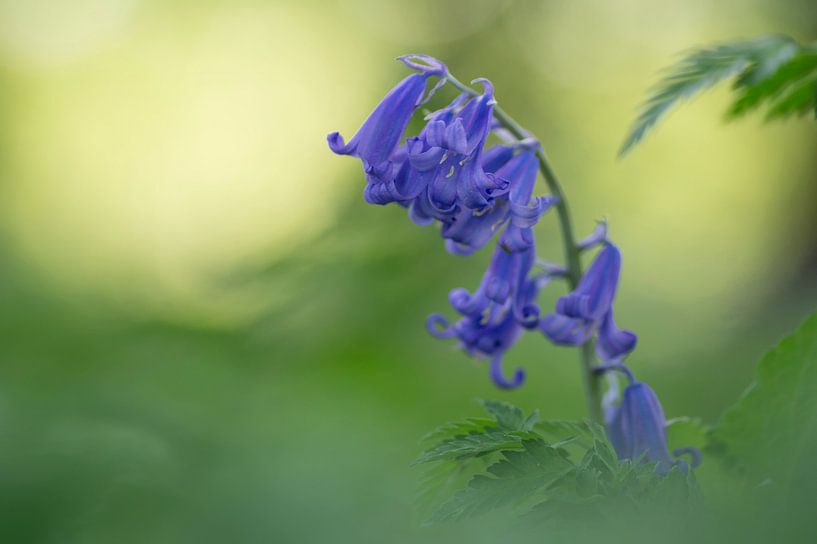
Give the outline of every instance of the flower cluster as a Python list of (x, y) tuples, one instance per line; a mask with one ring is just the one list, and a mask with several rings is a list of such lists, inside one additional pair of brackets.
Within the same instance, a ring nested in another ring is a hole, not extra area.
[[(540, 290), (552, 279), (568, 275), (565, 268), (537, 261), (533, 228), (544, 212), (560, 202), (553, 196), (532, 196), (540, 164), (539, 143), (530, 138), (519, 140), (510, 136), (496, 119), (494, 89), (489, 80), (479, 78), (481, 93), (470, 91), (454, 80), (443, 63), (429, 56), (409, 55), (398, 59), (417, 72), (405, 78), (386, 95), (347, 144), (337, 131), (326, 137), (332, 152), (361, 159), (366, 179), (365, 201), (378, 205), (395, 203), (408, 209), (410, 220), (420, 225), (438, 224), (448, 252), (467, 256), (497, 238), (492, 260), (475, 292), (454, 288), (448, 300), (460, 317), (453, 324), (437, 313), (428, 318), (428, 330), (438, 338), (456, 338), (466, 353), (489, 360), (490, 377), (500, 388), (514, 388), (524, 383), (525, 371), (518, 368), (509, 379), (502, 370), (503, 356), (526, 330), (537, 330), (557, 345), (579, 346), (595, 340), (596, 354), (602, 363), (600, 369), (626, 369), (621, 361), (636, 347), (637, 335), (617, 327), (612, 311), (621, 269), (621, 252), (608, 238), (606, 221), (599, 224), (590, 236), (576, 244), (576, 253), (600, 247), (595, 258), (572, 292), (558, 299), (554, 312), (541, 316), (537, 301)], [(645, 455), (665, 468), (674, 463), (666, 448), (663, 414), (651, 388), (632, 379), (619, 405), (609, 410), (607, 426), (619, 457), (634, 458)], [(426, 123), (417, 136), (406, 137), (407, 126), (420, 107), (448, 80), (463, 91), (450, 104), (425, 116)], [(504, 144), (486, 147), (486, 139), (494, 132)], [(440, 78), (429, 90), (429, 78)]]
[[(520, 142), (486, 148), (486, 138), (498, 126), (493, 116), (495, 102), (493, 86), (487, 79), (476, 80), (484, 88), (479, 96), (458, 95), (450, 104), (426, 117), (427, 123), (418, 135), (402, 140), (412, 117), (446, 79), (448, 71), (440, 61), (427, 56), (411, 55), (399, 59), (418, 72), (406, 78), (387, 94), (348, 143), (336, 131), (327, 137), (331, 150), (338, 154), (355, 156), (362, 161), (367, 183), (364, 196), (368, 203), (380, 205), (395, 203), (408, 208), (410, 218), (420, 226), (440, 222), (442, 235), (450, 252), (462, 255), (471, 253), (485, 246), (505, 224), (511, 224), (504, 238), (506, 251), (522, 251), (533, 245), (532, 227), (553, 203), (552, 198), (531, 198), (537, 170), (536, 142)], [(438, 76), (441, 81), (427, 92), (428, 77)]]
[[(525, 373), (519, 369), (511, 380), (506, 379), (501, 370), (503, 356), (525, 329), (534, 329), (538, 326), (539, 312), (536, 301), (539, 290), (551, 277), (562, 272), (556, 268), (537, 275), (530, 275), (536, 261), (533, 228), (543, 214), (557, 202), (551, 196), (533, 197), (538, 172), (537, 141), (527, 140), (486, 147), (488, 135), (501, 129), (492, 112), (496, 103), (492, 84), (486, 79), (475, 80), (483, 87), (479, 95), (461, 94), (445, 107), (426, 116), (426, 123), (418, 135), (403, 139), (408, 125), (417, 111), (448, 78), (447, 68), (438, 59), (413, 54), (398, 59), (418, 72), (407, 77), (386, 95), (347, 144), (337, 131), (327, 137), (330, 148), (338, 154), (355, 156), (362, 161), (367, 183), (364, 196), (368, 203), (380, 205), (396, 203), (408, 209), (411, 220), (420, 225), (439, 223), (447, 251), (459, 255), (467, 255), (484, 247), (501, 231), (492, 261), (478, 290), (472, 295), (463, 289), (455, 289), (448, 298), (462, 319), (450, 326), (439, 314), (429, 317), (429, 329), (438, 337), (457, 338), (467, 353), (490, 358), (491, 377), (498, 386), (508, 388), (521, 385)], [(438, 76), (441, 81), (429, 90), (428, 78)]]

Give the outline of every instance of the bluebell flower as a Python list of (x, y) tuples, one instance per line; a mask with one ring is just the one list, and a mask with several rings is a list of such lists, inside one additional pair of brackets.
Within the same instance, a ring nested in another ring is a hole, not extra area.
[[(512, 252), (525, 250), (533, 245), (533, 237), (532, 228), (541, 216), (554, 202), (553, 198), (531, 198), (538, 171), (538, 161), (533, 151), (525, 150), (509, 160), (496, 171), (496, 176), (509, 180), (510, 192), (497, 199), (485, 209), (475, 210), (464, 207), (447, 222), (443, 224), (441, 235), (449, 241), (447, 247), (454, 253), (467, 254), (482, 248), (510, 218), (510, 223), (503, 234), (501, 244), (505, 250)], [(492, 162), (499, 161), (491, 157)], [(488, 169), (483, 162), (483, 169)], [(498, 146), (503, 151), (504, 146)]]
[(535, 302), (540, 288), (550, 279), (547, 275), (537, 276), (530, 275), (535, 258), (533, 248), (511, 254), (498, 245), (491, 262), (478, 288), (473, 294), (464, 289), (455, 289), (450, 292), (449, 299), (452, 307), (463, 317), (451, 326), (442, 315), (435, 314), (429, 317), (427, 324), (429, 331), (438, 338), (458, 338), (462, 348), (470, 355), (482, 356), (490, 359), (490, 375), (496, 385), (502, 388), (515, 388), (523, 383), (525, 375), (523, 368), (516, 369), (512, 378), (506, 378), (502, 369), (503, 356), (514, 344), (525, 329), (535, 327), (539, 312)]
[(538, 171), (538, 159), (534, 151), (538, 143), (522, 152), (524, 163), (520, 165), (521, 173), (513, 175), (500, 171), (500, 174), (512, 179), (508, 196), (510, 208), (510, 223), (503, 233), (500, 242), (503, 248), (510, 252), (522, 251), (534, 246), (533, 228), (538, 221), (541, 215), (557, 203), (557, 199), (551, 196), (539, 197), (532, 197)]
[(596, 352), (603, 361), (619, 360), (635, 348), (637, 338), (635, 334), (617, 327), (613, 318), (612, 304), (616, 293), (621, 267), (621, 254), (617, 247), (609, 242), (604, 242), (604, 246), (573, 292), (559, 299), (556, 306), (556, 312), (543, 317), (539, 323), (541, 331), (553, 342), (560, 345), (579, 345), (588, 342), (597, 331), (599, 338)]
[[(411, 203), (409, 213), (411, 220), (419, 225), (428, 225), (438, 220), (444, 225), (454, 223), (459, 217), (465, 213), (463, 207), (457, 202), (448, 206), (440, 206), (430, 198), (429, 191), (425, 188)], [(498, 145), (485, 150), (481, 157), (483, 172), (494, 175), (514, 157), (515, 147), (511, 146)], [(422, 184), (426, 187), (437, 177), (439, 164), (427, 166), (425, 170), (414, 166), (410, 168), (414, 176), (422, 180)], [(417, 139), (409, 139), (408, 145), (420, 150), (418, 146), (428, 146), (421, 140), (423, 133)], [(486, 210), (477, 210), (477, 215), (482, 214)], [(461, 253), (455, 250), (452, 248), (452, 253)], [(454, 184), (450, 188), (455, 189)]]
[(490, 131), (494, 104), (493, 87), (488, 80), (479, 80), (483, 85), (483, 94), (471, 99), (460, 108), (459, 106), (465, 98), (461, 96), (440, 115), (432, 117), (418, 138), (409, 143), (409, 160), (413, 168), (426, 173), (430, 178), (424, 205), (426, 214), (445, 220), (449, 215), (458, 211), (458, 206), (473, 209), (485, 209), (498, 196), (507, 192), (509, 182), (484, 170), (482, 156), (485, 141)]
[[(686, 461), (676, 459), (667, 449), (666, 422), (662, 407), (654, 391), (645, 383), (636, 381), (630, 370), (622, 365), (613, 365), (610, 369), (622, 371), (628, 376), (630, 383), (625, 387), (620, 404), (616, 407), (607, 408), (605, 417), (609, 438), (619, 458), (636, 461), (642, 459), (657, 464), (657, 471), (664, 474), (673, 466), (678, 465), (683, 469), (689, 469)], [(697, 466), (700, 462), (700, 452), (692, 447), (675, 450), (674, 455), (688, 454), (692, 455), (692, 467)]]
[(659, 401), (652, 389), (645, 383), (636, 382), (629, 385), (624, 389), (621, 403), (611, 415), (608, 425), (609, 436), (619, 458), (623, 459), (638, 460), (643, 454), (648, 462), (657, 462), (659, 471), (666, 472), (674, 462), (667, 448), (664, 413)]
[[(401, 139), (412, 116), (416, 110), (423, 102), (427, 85), (427, 79), (431, 76), (440, 76), (443, 83), (448, 70), (442, 63), (430, 57), (413, 55), (399, 58), (407, 65), (419, 71), (407, 77), (388, 93), (369, 116), (352, 139), (347, 144), (337, 131), (328, 135), (327, 139), (330, 149), (337, 154), (359, 157), (363, 163), (367, 181), (366, 200), (374, 204), (381, 204), (397, 200), (400, 192), (393, 184), (401, 166), (400, 156), (396, 156)], [(402, 159), (405, 160), (407, 153), (401, 151)], [(424, 64), (416, 63), (415, 59), (423, 60)]]

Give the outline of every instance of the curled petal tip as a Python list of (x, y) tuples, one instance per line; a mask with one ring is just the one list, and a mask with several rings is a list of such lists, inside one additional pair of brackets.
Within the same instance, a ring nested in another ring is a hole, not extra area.
[(468, 256), (474, 253), (474, 249), (450, 239), (446, 239), (444, 243), (446, 251), (453, 255), (462, 256)]
[(477, 78), (471, 81), (471, 85), (481, 84), (483, 88), (483, 95), (489, 96), (493, 96), (494, 92), (494, 88), (492, 82), (486, 78)]
[(529, 136), (515, 143), (514, 146), (516, 148), (525, 150), (530, 151), (536, 151), (542, 146), (538, 139)]
[(540, 313), (539, 307), (534, 304), (529, 304), (520, 309), (516, 318), (519, 323), (526, 329), (532, 330), (538, 327), (539, 323)]
[(353, 151), (347, 148), (348, 147), (343, 138), (339, 132), (333, 132), (327, 135), (327, 142), (330, 148), (334, 153), (343, 155), (348, 154)]
[(602, 375), (612, 371), (616, 371), (626, 376), (630, 385), (633, 385), (639, 383), (632, 371), (624, 364), (619, 359), (614, 361), (611, 361), (604, 364), (592, 367), (593, 374)]
[(426, 327), (429, 333), (433, 336), (442, 339), (452, 338), (456, 334), (451, 325), (450, 327), (448, 320), (440, 314), (432, 314), (427, 318)]
[(591, 234), (582, 240), (578, 242), (578, 248), (582, 251), (589, 249), (597, 245), (605, 245), (609, 244), (608, 233), (608, 223), (606, 218), (605, 218), (597, 222), (596, 226)]
[(446, 65), (437, 59), (428, 55), (412, 54), (398, 56), (396, 60), (403, 62), (408, 67), (426, 74), (439, 76), (444, 78), (448, 73)]
[(525, 377), (525, 371), (521, 368), (516, 369), (513, 376), (510, 380), (505, 377), (502, 370), (502, 355), (497, 355), (492, 358), (490, 364), (490, 374), (493, 382), (499, 387), (503, 389), (511, 389), (519, 387), (524, 383)]
[(490, 302), (488, 299), (478, 293), (473, 295), (465, 289), (461, 288), (457, 288), (450, 291), (449, 296), (449, 302), (454, 309), (462, 315), (477, 316), (483, 312)]
[(699, 449), (692, 447), (685, 447), (676, 449), (672, 452), (674, 457), (679, 457), (683, 455), (688, 455), (690, 458), (692, 468), (696, 468), (701, 464), (702, 460), (702, 454)]

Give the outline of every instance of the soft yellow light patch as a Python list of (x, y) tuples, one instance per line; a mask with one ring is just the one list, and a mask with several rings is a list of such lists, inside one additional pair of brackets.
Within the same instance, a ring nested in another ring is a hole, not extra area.
[[(5, 129), (11, 134), (6, 166), (11, 172), (2, 202), (4, 220), (21, 247), (65, 286), (110, 290), (131, 303), (160, 307), (169, 312), (196, 315), (206, 308), (209, 320), (252, 313), (246, 302), (218, 300), (210, 285), (214, 277), (253, 257), (268, 259), (295, 246), (331, 222), (339, 168), (348, 165), (328, 153), (324, 137), (331, 129), (345, 127), (347, 138), (361, 120), (356, 104), (371, 101), (367, 79), (356, 77), (354, 87), (334, 84), (358, 70), (365, 73), (367, 53), (359, 40), (337, 48), (343, 28), (331, 14), (276, 3), (235, 6), (192, 5), (182, 9), (143, 14), (118, 44), (66, 69), (53, 70), (31, 63), (21, 77), (23, 90)], [(41, 20), (36, 32), (47, 32), (48, 25)], [(62, 21), (50, 18), (47, 23), (57, 28)]]
[(69, 2), (55, 2), (51, 0), (0, 0), (0, 57), (7, 63), (24, 69), (28, 66), (35, 65), (52, 67), (78, 60), (109, 45), (117, 39), (127, 25), (140, 0), (73, 0)]

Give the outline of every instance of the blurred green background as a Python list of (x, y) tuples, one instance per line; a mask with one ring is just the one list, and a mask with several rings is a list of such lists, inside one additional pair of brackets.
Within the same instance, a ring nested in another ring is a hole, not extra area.
[[(626, 257), (616, 320), (640, 334), (640, 347), (630, 361), (661, 396), (668, 416), (691, 415), (713, 422), (749, 382), (757, 358), (817, 306), (817, 166), (813, 153), (817, 132), (809, 121), (763, 125), (756, 117), (724, 126), (727, 90), (716, 91), (677, 112), (626, 160), (616, 161), (616, 150), (648, 86), (679, 51), (700, 44), (776, 31), (813, 41), (817, 28), (812, 2), (768, 0), (692, 1), (374, 1), (80, 0), (73, 2), (0, 0), (0, 433), (0, 539), (5, 542), (435, 542), (499, 538), (476, 525), (421, 529), (410, 502), (417, 476), (409, 467), (421, 435), (441, 422), (479, 413), (475, 397), (505, 399), (553, 418), (581, 417), (584, 408), (575, 353), (529, 335), (508, 357), (507, 366), (524, 365), (529, 377), (524, 388), (510, 393), (493, 389), (484, 366), (424, 332), (426, 314), (447, 310), (448, 289), (477, 286), (489, 253), (463, 259), (445, 254), (437, 231), (412, 225), (401, 208), (365, 206), (360, 163), (330, 154), (324, 135), (335, 129), (350, 137), (383, 93), (407, 73), (393, 58), (406, 52), (438, 55), (463, 80), (485, 75), (494, 82), (500, 104), (541, 138), (564, 182), (580, 232), (605, 215)], [(560, 259), (559, 233), (552, 217), (539, 223), (539, 251), (546, 258)], [(556, 285), (541, 297), (547, 308), (562, 291)]]

